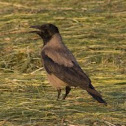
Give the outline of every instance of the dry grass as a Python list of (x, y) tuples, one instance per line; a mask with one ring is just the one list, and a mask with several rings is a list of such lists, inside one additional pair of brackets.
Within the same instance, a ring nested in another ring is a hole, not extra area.
[[(0, 95), (0, 126), (78, 126), (126, 126), (126, 86), (126, 27), (126, 0), (103, 0), (79, 0), (68, 0), (70, 1), (63, 0), (57, 1), (59, 0), (21, 0), (1, 0), (0, 5), (0, 12), (1, 16), (0, 21)], [(84, 91), (74, 87), (66, 101), (56, 101), (56, 91), (49, 85), (44, 71), (41, 67), (40, 51), (42, 46), (42, 42), (37, 35), (28, 34), (29, 28), (30, 25), (46, 23), (55, 23), (59, 28), (63, 37), (64, 41), (77, 58), (78, 61), (84, 70), (89, 74), (96, 89), (100, 91), (108, 103), (107, 107), (101, 105), (96, 102)]]

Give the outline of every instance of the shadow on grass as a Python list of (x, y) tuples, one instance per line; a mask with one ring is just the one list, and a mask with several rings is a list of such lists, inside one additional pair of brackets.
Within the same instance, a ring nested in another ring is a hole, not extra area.
[(120, 83), (116, 83), (113, 85), (126, 85), (126, 82), (121, 82)]

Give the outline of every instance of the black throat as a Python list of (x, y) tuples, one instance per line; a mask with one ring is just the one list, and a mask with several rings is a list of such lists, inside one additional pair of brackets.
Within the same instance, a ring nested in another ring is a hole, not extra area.
[(53, 36), (41, 36), (41, 37), (43, 40), (43, 44), (45, 45), (51, 40)]

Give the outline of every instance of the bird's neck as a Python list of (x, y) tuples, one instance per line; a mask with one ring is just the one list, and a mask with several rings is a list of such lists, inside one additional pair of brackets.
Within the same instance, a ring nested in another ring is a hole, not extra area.
[[(57, 33), (53, 35), (51, 39), (47, 42), (45, 43), (47, 44), (43, 43), (46, 45), (53, 47), (58, 47), (56, 48), (63, 46), (65, 44), (63, 44), (61, 35), (58, 33)], [(44, 41), (44, 40), (43, 39), (43, 41)]]

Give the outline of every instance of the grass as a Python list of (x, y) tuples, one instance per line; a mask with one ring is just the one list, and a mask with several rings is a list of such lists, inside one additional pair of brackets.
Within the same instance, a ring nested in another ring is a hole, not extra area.
[[(126, 0), (117, 0), (79, 0), (67, 0), (69, 1), (61, 0), (26, 0), (0, 0), (0, 34), (1, 38), (0, 39), (0, 126), (126, 126), (126, 86), (126, 28), (125, 30), (126, 22)], [(94, 86), (101, 93), (108, 103), (107, 107), (96, 102), (84, 91), (78, 88), (73, 88), (68, 98), (64, 101), (55, 101), (57, 93), (48, 83), (45, 72), (42, 68), (41, 64), (40, 53), (42, 46), (42, 41), (38, 36), (29, 34), (27, 33), (30, 31), (29, 26), (44, 23), (53, 23), (58, 26), (63, 37), (65, 43), (73, 53), (83, 69), (90, 77)]]

